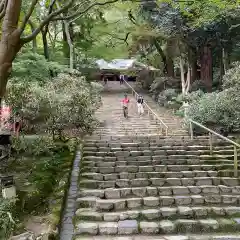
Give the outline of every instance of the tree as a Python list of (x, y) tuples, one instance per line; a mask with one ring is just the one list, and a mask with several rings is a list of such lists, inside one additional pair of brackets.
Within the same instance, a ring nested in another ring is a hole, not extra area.
[[(103, 2), (87, 1), (82, 2), (77, 0), (59, 1), (59, 8), (56, 7), (57, 0), (45, 1), (41, 2), (40, 0), (32, 0), (27, 9), (23, 19), (21, 19), (21, 9), (27, 3), (23, 0), (1, 0), (0, 5), (0, 19), (2, 19), (2, 32), (0, 44), (0, 101), (4, 96), (6, 91), (6, 87), (10, 73), (11, 73), (13, 60), (14, 60), (17, 54), (24, 45), (29, 42), (36, 38), (36, 37), (50, 22), (60, 20), (67, 20), (73, 19), (84, 14), (94, 7), (97, 6), (102, 6), (111, 3), (117, 2), (119, 0), (111, 0)], [(48, 13), (46, 14), (38, 25), (31, 34), (27, 35), (25, 31), (30, 19), (39, 7), (48, 9)], [(65, 12), (68, 11), (68, 14), (63, 17), (60, 15)]]

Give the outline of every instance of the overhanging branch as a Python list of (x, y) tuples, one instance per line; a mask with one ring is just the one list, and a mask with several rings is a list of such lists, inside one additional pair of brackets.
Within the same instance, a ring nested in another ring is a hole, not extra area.
[[(75, 0), (68, 0), (68, 2), (62, 7), (53, 12), (47, 16), (45, 18), (34, 31), (33, 33), (28, 36), (22, 37), (21, 39), (22, 43), (26, 43), (30, 41), (36, 37), (42, 30), (50, 21), (63, 20), (72, 20), (68, 22), (70, 23), (76, 20), (84, 14), (88, 12), (88, 11), (96, 6), (102, 6), (120, 1), (120, 0), (109, 0), (105, 2), (96, 2), (88, 6), (88, 7), (81, 11), (77, 11), (73, 14), (65, 17), (60, 15), (72, 7), (74, 7)], [(133, 2), (141, 2), (141, 0), (136, 0)], [(131, 0), (121, 0), (127, 2), (128, 1), (133, 1)], [(56, 3), (54, 2), (56, 1), (52, 0), (53, 4)], [(33, 0), (33, 4), (35, 1), (39, 1), (37, 0)], [(30, 8), (30, 12), (31, 10), (33, 8)]]
[(72, 6), (75, 0), (69, 0), (68, 3), (59, 9), (53, 12), (46, 17), (39, 25), (31, 35), (24, 37), (21, 38), (21, 41), (24, 43), (31, 41), (32, 39), (36, 37), (38, 33), (42, 30), (43, 27), (47, 24), (55, 17), (59, 15)]
[(69, 22), (73, 22), (75, 21), (88, 11), (96, 6), (103, 6), (109, 4), (115, 3), (119, 1), (120, 0), (108, 0), (110, 1), (102, 2), (97, 2), (90, 5), (85, 9), (82, 11), (78, 11), (75, 13), (69, 16), (67, 16), (63, 18), (58, 18), (60, 19), (56, 18), (52, 20), (72, 20)]
[[(53, 19), (53, 21), (60, 20), (70, 20), (70, 22), (73, 22), (80, 18), (82, 14), (83, 15), (84, 14), (96, 6), (103, 6), (109, 4), (115, 3), (121, 1), (119, 0), (109, 0), (105, 2), (97, 2), (92, 4), (82, 11), (78, 11), (72, 14), (73, 15), (65, 16), (64, 18), (60, 17), (57, 17)], [(141, 0), (134, 0), (136, 1), (130, 0), (122, 0), (122, 2), (126, 2), (130, 1), (137, 2), (141, 2)]]
[[(56, 0), (52, 0), (49, 7), (48, 11), (48, 15), (50, 15), (53, 11), (54, 4), (56, 3)], [(46, 35), (48, 31), (49, 27), (49, 23), (51, 22), (49, 22), (43, 27), (42, 31), (44, 36), (45, 35)]]
[(127, 41), (129, 36), (131, 33), (132, 32), (128, 32), (125, 37), (125, 38), (118, 37), (114, 35), (110, 34), (112, 33), (105, 32), (104, 34), (111, 36), (111, 37), (125, 42), (127, 46), (128, 45), (129, 45)]
[(32, 0), (31, 6), (30, 7), (26, 15), (25, 16), (23, 21), (20, 27), (21, 34), (23, 32), (25, 28), (27, 23), (33, 12), (37, 3), (38, 3), (38, 0)]

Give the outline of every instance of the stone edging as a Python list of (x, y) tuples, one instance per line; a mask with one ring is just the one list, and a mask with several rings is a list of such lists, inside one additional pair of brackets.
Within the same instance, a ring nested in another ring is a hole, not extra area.
[(61, 223), (59, 238), (61, 240), (71, 240), (73, 236), (74, 232), (74, 228), (73, 221), (75, 213), (76, 207), (75, 205), (77, 196), (78, 186), (78, 181), (80, 173), (79, 168), (80, 168), (81, 152), (80, 150), (77, 150), (75, 158), (73, 164), (68, 191), (66, 195), (65, 204), (62, 216)]

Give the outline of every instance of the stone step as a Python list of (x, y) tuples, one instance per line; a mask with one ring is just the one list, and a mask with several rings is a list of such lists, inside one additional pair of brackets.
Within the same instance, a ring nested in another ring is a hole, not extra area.
[[(154, 135), (144, 136), (134, 136), (136, 135), (130, 136), (120, 136), (122, 135), (116, 136), (112, 135), (112, 140), (117, 140), (133, 142), (136, 140), (140, 141), (140, 142), (144, 141), (155, 142), (157, 141), (161, 143), (162, 142), (174, 142), (183, 141), (181, 140), (188, 142), (196, 142), (200, 143), (202, 142), (209, 143), (209, 137), (206, 136), (201, 138), (200, 137), (196, 137), (192, 139), (187, 135), (179, 136), (167, 136), (152, 134)], [(107, 142), (110, 140), (92, 139), (90, 136), (89, 138), (85, 138), (85, 142)], [(213, 142), (221, 143), (229, 145), (229, 143), (223, 140), (219, 139), (213, 139)]]
[[(232, 162), (232, 164), (220, 164), (218, 163), (212, 164), (202, 163), (204, 164), (195, 165), (197, 164), (181, 165), (178, 164), (174, 165), (155, 165), (153, 166), (153, 170), (157, 172), (164, 171), (168, 171), (172, 172), (177, 171), (192, 171), (196, 170), (203, 171), (216, 171), (228, 169), (232, 170), (234, 166)], [(89, 172), (102, 173), (107, 174), (124, 172), (129, 173), (135, 173), (140, 172), (139, 167), (139, 166), (131, 165), (121, 165), (123, 166), (109, 167), (98, 167), (84, 166), (81, 168), (81, 172)], [(149, 167), (150, 166), (145, 166), (145, 167)], [(144, 166), (142, 166), (140, 167), (144, 167)]]
[(161, 207), (184, 206), (192, 206), (207, 205), (205, 206), (214, 205), (224, 204), (226, 205), (230, 204), (232, 206), (239, 206), (240, 200), (240, 195), (226, 195), (214, 194), (202, 195), (185, 195), (181, 196), (179, 195), (167, 196), (161, 195), (163, 196), (139, 197), (133, 197), (117, 199), (101, 199), (93, 196), (91, 197), (82, 197), (77, 199), (78, 207), (81, 208), (90, 208), (90, 207), (94, 208), (98, 211), (116, 211), (130, 209), (143, 208), (150, 208)]
[[(152, 129), (147, 128), (146, 130), (130, 129), (124, 129), (120, 130), (114, 129), (102, 131), (98, 130), (93, 133), (93, 136), (106, 136), (113, 135), (113, 133), (121, 135), (121, 134), (124, 135), (128, 136), (129, 135), (139, 135), (156, 134), (161, 134), (161, 130), (160, 128), (156, 128)], [(138, 128), (144, 128), (144, 126), (142, 126)]]
[[(125, 157), (148, 156), (159, 156), (157, 157), (167, 156), (168, 158), (175, 159), (185, 159), (183, 158), (192, 159), (196, 159), (196, 158), (208, 160), (215, 159), (234, 159), (234, 155), (226, 154), (221, 155), (217, 154), (213, 155), (203, 155), (189, 154), (186, 151), (184, 155), (182, 151), (179, 152), (179, 154), (167, 153), (169, 154), (165, 155), (164, 154), (162, 150), (150, 151), (152, 150), (145, 150), (141, 151), (128, 151), (102, 152), (83, 151), (83, 156), (110, 156), (115, 157), (113, 156), (120, 157)], [(240, 153), (238, 153), (238, 158), (240, 155)]]
[(214, 186), (219, 185), (234, 186), (238, 186), (239, 184), (239, 179), (237, 178), (225, 177), (194, 177), (192, 178), (146, 178), (124, 179), (120, 179), (103, 181), (97, 180), (85, 180), (81, 179), (80, 181), (80, 185), (81, 187), (90, 188), (98, 188), (102, 189), (109, 188), (118, 188), (133, 187), (137, 187), (158, 186), (156, 187), (165, 186), (199, 186), (203, 185)]
[(109, 222), (114, 221), (114, 222), (122, 220), (137, 220), (141, 219), (147, 221), (155, 220), (153, 221), (169, 220), (173, 220), (178, 218), (183, 219), (196, 219), (219, 218), (223, 217), (228, 218), (240, 218), (240, 206), (212, 206), (214, 207), (208, 206), (198, 206), (196, 207), (182, 206), (179, 207), (165, 207), (155, 208), (137, 209), (124, 211), (110, 212), (101, 212), (95, 211), (90, 208), (81, 208), (77, 210), (75, 215), (77, 220), (94, 221), (100, 221)]
[[(219, 164), (228, 165), (233, 163), (233, 160), (214, 160), (182, 159), (164, 159), (166, 160), (134, 161), (116, 161), (112, 162), (106, 161), (107, 162), (102, 161), (96, 162), (98, 161), (83, 161), (82, 164), (83, 167), (91, 167), (95, 169), (97, 173), (99, 171), (98, 170), (94, 168), (100, 168), (102, 171), (102, 168), (108, 168), (107, 173), (112, 173), (117, 172), (115, 173), (124, 172), (144, 172), (155, 171), (158, 167), (156, 169), (156, 166), (163, 165), (177, 165), (181, 164), (181, 166), (187, 165), (196, 165), (194, 166), (208, 165)], [(200, 168), (196, 168), (197, 171)], [(100, 173), (104, 173), (106, 172), (102, 172)]]
[[(130, 154), (126, 151), (122, 151), (120, 155), (118, 152), (109, 152), (109, 154), (105, 154), (101, 152), (97, 152), (97, 154), (88, 154), (83, 156), (82, 161), (83, 162), (119, 162), (123, 161), (127, 162), (156, 161), (164, 161), (168, 160), (167, 164), (176, 164), (174, 163), (179, 160), (179, 163), (184, 162), (189, 163), (187, 164), (195, 163), (199, 163), (204, 161), (208, 162), (215, 161), (215, 163), (223, 161), (229, 162), (233, 162), (233, 159), (228, 155), (220, 155), (216, 157), (210, 157), (212, 156), (204, 157), (206, 156), (203, 157), (199, 155), (181, 155), (183, 154), (175, 155), (170, 154), (168, 155), (163, 155), (159, 154), (153, 155), (138, 155), (139, 152), (133, 152)], [(145, 164), (148, 165), (150, 164)]]
[(220, 175), (227, 176), (224, 174), (230, 173), (225, 170), (226, 171), (200, 171), (196, 170), (194, 171), (188, 171), (172, 172), (164, 171), (166, 172), (147, 171), (135, 173), (130, 173), (124, 172), (108, 174), (96, 173), (88, 172), (82, 173), (81, 177), (85, 179), (99, 180), (103, 180), (107, 181), (108, 180), (125, 179), (146, 178), (160, 177), (161, 178), (182, 178), (203, 177), (216, 177)]
[[(96, 132), (98, 130), (110, 129), (110, 128), (118, 130), (129, 129), (135, 129), (140, 131), (143, 130), (141, 127), (145, 127), (146, 128), (145, 130), (149, 128), (150, 130), (150, 128), (154, 129), (161, 128), (161, 126), (158, 122), (154, 121), (150, 121), (147, 119), (141, 119), (141, 122), (138, 124), (135, 123), (139, 121), (139, 118), (132, 118), (127, 121), (123, 120), (122, 122), (118, 117), (116, 118), (112, 118), (111, 121), (112, 122), (111, 126), (107, 126), (103, 125), (104, 123), (96, 128)], [(118, 123), (113, 123), (116, 121)]]
[[(100, 140), (107, 141), (116, 140), (124, 137), (124, 138), (132, 136), (136, 137), (141, 136), (141, 137), (158, 136), (165, 136), (165, 133), (161, 134), (160, 132), (153, 132), (137, 133), (125, 132), (119, 133), (121, 132), (115, 132), (111, 131), (111, 133), (104, 134), (98, 133), (91, 135), (91, 139), (96, 140)], [(172, 135), (170, 136), (182, 137), (182, 132), (178, 132), (172, 131), (173, 132), (168, 132), (168, 136)], [(130, 140), (130, 138), (127, 139)]]
[(178, 219), (174, 221), (167, 220), (163, 220), (158, 222), (148, 221), (126, 220), (115, 222), (97, 222), (77, 221), (75, 225), (75, 235), (83, 234), (94, 235), (121, 235), (144, 234), (165, 234), (188, 233), (196, 233), (225, 232), (227, 228), (229, 233), (230, 232), (240, 231), (240, 218), (234, 218), (230, 219), (226, 218), (214, 219), (210, 218), (208, 219), (198, 219), (194, 220), (184, 219)]
[[(128, 151), (130, 152), (130, 156), (137, 156), (146, 155), (146, 153), (148, 153), (152, 155), (156, 154), (159, 155), (173, 155), (171, 154), (182, 155), (210, 155), (210, 151), (208, 147), (208, 149), (177, 149), (172, 149), (161, 147), (156, 146), (142, 147), (135, 147), (131, 146), (133, 147), (83, 147), (83, 151), (86, 152), (105, 152), (109, 153), (116, 152), (123, 152)], [(218, 155), (232, 155), (233, 153), (233, 149), (223, 149), (219, 150), (213, 150), (212, 154), (213, 156)]]
[[(134, 135), (130, 137), (131, 136), (118, 136), (119, 139), (126, 139), (131, 140), (135, 139), (143, 140), (147, 140), (151, 141), (156, 140), (163, 140), (170, 141), (176, 140), (176, 141), (180, 139), (195, 141), (207, 141), (205, 140), (209, 141), (209, 136), (204, 135), (202, 136), (193, 137), (193, 139), (190, 139), (190, 136), (185, 134), (184, 134), (181, 136), (170, 136), (172, 135), (166, 136), (152, 134), (154, 135), (150, 136), (134, 136)], [(214, 141), (225, 142), (227, 141), (223, 140), (222, 140), (216, 137), (217, 138), (213, 138)], [(92, 139), (90, 136), (89, 138), (85, 138), (85, 140), (100, 141), (100, 139), (98, 140)], [(228, 138), (231, 139), (235, 139), (233, 138)]]
[(92, 237), (93, 236), (86, 236), (76, 237), (75, 240), (240, 240), (240, 232), (234, 232), (234, 234), (217, 234), (206, 234), (208, 235), (202, 234), (202, 233), (198, 235), (194, 234), (195, 235), (190, 234), (184, 235), (168, 235), (170, 234), (164, 235), (160, 234), (154, 235), (145, 235), (147, 234), (135, 235), (128, 236), (122, 235), (118, 235), (118, 237), (114, 236), (106, 235), (100, 235)]
[[(131, 140), (138, 138), (136, 139), (144, 140), (142, 139), (146, 140), (147, 139), (151, 141), (154, 140), (163, 140), (163, 139), (167, 141), (171, 140), (171, 141), (180, 139), (184, 139), (194, 141), (207, 141), (205, 140), (209, 141), (209, 136), (207, 135), (198, 136), (194, 136), (193, 139), (190, 139), (190, 136), (185, 134), (182, 135), (184, 136), (170, 136), (172, 135), (166, 136), (157, 135), (149, 136), (131, 136), (132, 138), (124, 136), (119, 137), (122, 139), (126, 138), (129, 139), (133, 139)], [(217, 137), (213, 137), (213, 141), (215, 141), (227, 143), (230, 144), (224, 140), (220, 139)], [(233, 140), (236, 138), (233, 136), (228, 136), (228, 138)], [(91, 139), (85, 139), (88, 140), (98, 141), (100, 140), (96, 140), (89, 138)]]
[[(171, 147), (175, 146), (184, 147), (198, 146), (198, 148), (204, 147), (208, 147), (206, 148), (209, 149), (209, 145), (208, 140), (204, 141), (198, 140), (184, 140), (180, 138), (179, 139), (179, 140), (172, 141), (172, 140), (167, 141), (163, 140), (155, 140), (157, 139), (150, 140), (146, 138), (147, 139), (139, 139), (135, 136), (135, 140), (127, 139), (126, 136), (123, 140), (121, 137), (113, 136), (112, 135), (112, 140), (108, 139), (97, 140), (87, 141), (85, 139), (84, 146), (98, 146), (107, 147), (112, 145), (110, 144), (123, 144), (126, 146), (131, 146), (132, 143), (136, 143), (137, 141), (137, 146), (141, 146), (145, 147), (152, 146), (157, 146), (162, 147), (166, 146)], [(214, 147), (223, 147), (227, 146), (233, 148), (232, 146), (227, 143), (223, 142), (214, 142)]]
[[(94, 144), (90, 143), (88, 145), (84, 145), (83, 150), (86, 151), (98, 151), (109, 152), (107, 151), (113, 152), (117, 150), (118, 151), (142, 151), (146, 150), (155, 151), (161, 151), (161, 153), (181, 152), (191, 152), (199, 154), (204, 154), (205, 152), (210, 153), (209, 146), (203, 146), (205, 145), (199, 146), (195, 145), (191, 146), (191, 145), (187, 146), (182, 145), (174, 146), (160, 145), (141, 143), (113, 143), (109, 143), (108, 146), (97, 146), (93, 143)], [(214, 152), (225, 152), (232, 153), (232, 146), (231, 146), (225, 145), (227, 146), (215, 146), (214, 148)]]
[[(131, 173), (125, 172), (106, 174), (90, 172), (85, 172), (80, 175), (84, 179), (107, 181), (110, 180), (125, 179), (146, 178), (177, 178), (183, 178), (204, 177), (233, 177), (234, 175), (234, 171), (232, 170), (207, 171), (203, 171), (195, 170), (193, 171), (181, 171), (177, 172), (163, 171), (158, 172), (154, 171), (144, 171), (136, 173)], [(240, 171), (238, 171), (239, 177), (240, 175)], [(147, 167), (144, 168), (147, 169)]]
[(203, 195), (212, 194), (221, 194), (240, 195), (240, 186), (231, 186), (221, 185), (215, 186), (203, 185), (201, 186), (182, 186), (160, 187), (143, 187), (123, 188), (119, 188), (97, 189), (85, 189), (81, 188), (81, 190), (78, 195), (80, 197), (95, 197), (103, 199), (111, 199), (131, 197), (142, 197), (161, 196), (165, 196), (180, 195), (182, 196), (194, 194), (199, 194)]
[[(160, 149), (161, 150), (177, 150), (178, 148), (181, 150), (196, 150), (194, 149), (201, 150), (208, 150), (210, 149), (208, 144), (202, 145), (197, 145), (193, 143), (185, 144), (185, 145), (180, 143), (175, 145), (172, 145), (172, 143), (156, 142), (151, 143), (145, 142), (123, 142), (117, 141), (115, 142), (113, 141), (108, 143), (102, 142), (103, 143), (95, 142), (85, 142), (84, 147), (84, 149), (91, 148), (95, 150), (96, 149), (106, 148), (109, 149), (113, 148), (130, 149), (132, 148), (141, 150), (143, 146), (144, 147), (148, 147), (148, 149), (156, 150)], [(214, 151), (218, 150), (219, 151), (230, 150), (234, 150), (233, 149), (232, 145), (224, 145), (220, 146), (216, 145), (213, 149)], [(170, 143), (169, 144), (169, 145), (166, 144)]]
[[(162, 161), (162, 164), (167, 164), (171, 165), (176, 164), (203, 164), (204, 162), (209, 163), (216, 163), (214, 164), (221, 163), (233, 163), (233, 160), (228, 158), (228, 156), (223, 155), (217, 158), (210, 158), (212, 157), (207, 158), (207, 157), (203, 158), (197, 155), (194, 158), (193, 155), (146, 155), (134, 156), (138, 153), (130, 155), (126, 152), (122, 152), (123, 155), (119, 156), (119, 154), (110, 154), (106, 155), (102, 154), (91, 155), (87, 155), (82, 158), (82, 163), (95, 165), (97, 163), (101, 164), (102, 163), (103, 163), (109, 166), (112, 165), (121, 165), (121, 161), (123, 166), (124, 165), (141, 165), (158, 164)], [(142, 163), (146, 162), (146, 164)]]

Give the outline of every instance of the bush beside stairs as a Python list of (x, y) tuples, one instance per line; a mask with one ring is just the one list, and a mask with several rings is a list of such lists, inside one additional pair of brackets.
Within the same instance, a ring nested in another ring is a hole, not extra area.
[(127, 91), (127, 87), (108, 82), (108, 92), (103, 93), (103, 105), (97, 113), (98, 118), (102, 123), (92, 136), (87, 137), (83, 145), (81, 164), (81, 174), (79, 182), (79, 190), (76, 205), (74, 237), (79, 240), (102, 239), (142, 240), (146, 239), (163, 240), (177, 240), (240, 239), (240, 192), (239, 179), (233, 176), (233, 147), (225, 142), (215, 139), (214, 144), (214, 153), (210, 155), (207, 136), (196, 137), (191, 141), (185, 130), (181, 128), (180, 120), (173, 116), (167, 117), (167, 123), (170, 127), (168, 136), (161, 135), (159, 131), (159, 125), (146, 114), (140, 118), (137, 114), (135, 101), (132, 97), (128, 121), (123, 118), (120, 103), (123, 93)]

